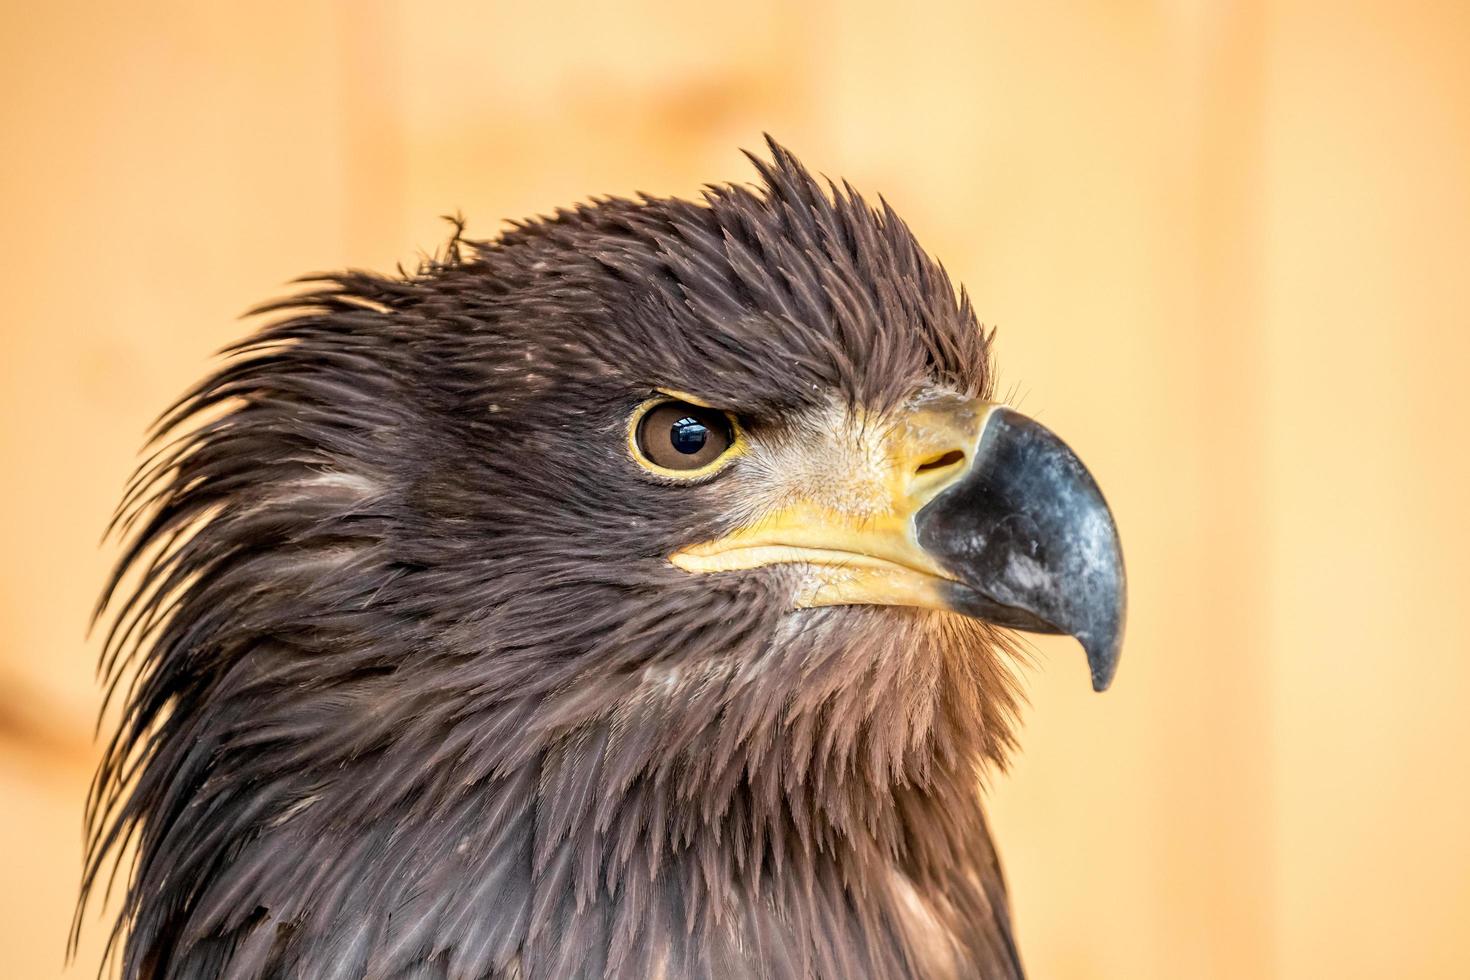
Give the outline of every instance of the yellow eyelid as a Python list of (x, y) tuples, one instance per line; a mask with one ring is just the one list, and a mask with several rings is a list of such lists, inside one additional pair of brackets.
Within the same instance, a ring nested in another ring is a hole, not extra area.
[(667, 397), (666, 399), (653, 399), (659, 401), (671, 400), (684, 402), (699, 407), (725, 412), (725, 414), (730, 415), (728, 411), (704, 399), (686, 392), (674, 389), (658, 388), (654, 390)]
[[(627, 446), (632, 457), (642, 468), (662, 478), (684, 482), (693, 482), (712, 475), (746, 452), (750, 446), (744, 430), (733, 413), (681, 392), (665, 389), (656, 389), (660, 394), (641, 403), (631, 415), (627, 429)], [(716, 458), (703, 466), (689, 470), (676, 470), (658, 465), (648, 458), (638, 445), (637, 435), (639, 425), (648, 412), (657, 407), (672, 402), (684, 402), (699, 407), (721, 412), (730, 424), (733, 437), (730, 446)]]

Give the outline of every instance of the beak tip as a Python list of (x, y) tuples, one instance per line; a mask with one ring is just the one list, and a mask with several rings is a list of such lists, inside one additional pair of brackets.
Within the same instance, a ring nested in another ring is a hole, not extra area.
[(1104, 635), (1077, 636), (1087, 656), (1093, 691), (1100, 693), (1107, 691), (1116, 674), (1121, 654), (1123, 632), (1119, 621), (1117, 628), (1109, 631)]

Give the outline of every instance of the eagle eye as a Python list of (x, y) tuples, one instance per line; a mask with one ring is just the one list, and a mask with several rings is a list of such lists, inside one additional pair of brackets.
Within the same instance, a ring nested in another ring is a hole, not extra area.
[(731, 418), (722, 411), (681, 401), (664, 399), (645, 405), (640, 417), (635, 420), (632, 443), (638, 461), (656, 472), (672, 472), (682, 476), (700, 475), (719, 461), (737, 443), (737, 431)]

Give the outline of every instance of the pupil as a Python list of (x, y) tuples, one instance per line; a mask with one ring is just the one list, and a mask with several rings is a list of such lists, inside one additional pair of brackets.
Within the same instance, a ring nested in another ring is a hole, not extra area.
[(686, 417), (674, 423), (671, 434), (672, 447), (681, 454), (690, 455), (698, 453), (706, 444), (708, 437), (708, 429), (704, 424), (692, 417)]

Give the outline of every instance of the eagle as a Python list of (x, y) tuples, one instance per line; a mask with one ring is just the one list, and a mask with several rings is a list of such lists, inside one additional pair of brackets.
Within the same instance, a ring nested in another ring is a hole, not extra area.
[(163, 415), (113, 521), (124, 551), (98, 608), (108, 628), (100, 668), (118, 722), (93, 782), (80, 906), (125, 864), (123, 898), (108, 944), (125, 980), (396, 980), (1020, 978), (1005, 884), (979, 800), (982, 775), (1007, 757), (1017, 703), (1014, 630), (1071, 634), (1082, 643), (1098, 691), (1114, 676), (1124, 626), (1124, 571), (1115, 523), (1093, 477), (1058, 436), (995, 399), (991, 332), (890, 206), (816, 175), (769, 138), (754, 185), (708, 185), (700, 199), (603, 197), (509, 226), (492, 241), (455, 236), (413, 271), (308, 276), (292, 297), (259, 308), (266, 322)]

